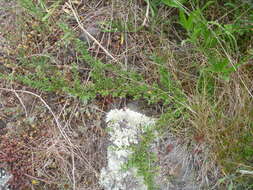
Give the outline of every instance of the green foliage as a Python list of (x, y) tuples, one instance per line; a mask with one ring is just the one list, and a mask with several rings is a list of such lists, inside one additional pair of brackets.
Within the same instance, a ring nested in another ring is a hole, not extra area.
[[(75, 64), (71, 66), (71, 73), (73, 80), (67, 80), (64, 74), (55, 67), (50, 64), (51, 60), (50, 55), (46, 56), (26, 58), (22, 54), (20, 58), (23, 69), (25, 68), (28, 72), (26, 75), (20, 74), (22, 75), (16, 74), (13, 79), (21, 82), (26, 85), (48, 92), (66, 93), (70, 96), (77, 97), (84, 101), (90, 100), (94, 98), (99, 94), (105, 96), (110, 94), (116, 97), (124, 97), (129, 96), (135, 99), (143, 99), (152, 104), (162, 102), (165, 106), (175, 101), (180, 102), (185, 101), (185, 97), (171, 77), (164, 65), (158, 57), (154, 58), (154, 61), (157, 61), (159, 65), (160, 79), (160, 84), (156, 82), (150, 85), (146, 83), (143, 76), (133, 71), (128, 71), (122, 70), (119, 65), (105, 64), (91, 56), (88, 51), (84, 42), (74, 37), (72, 33), (67, 29), (65, 25), (61, 24), (61, 28), (66, 32), (63, 36), (65, 39), (63, 43), (68, 45), (68, 40), (74, 42), (75, 47), (80, 56), (77, 58), (81, 61), (84, 61), (90, 65), (90, 83), (84, 84), (80, 78), (78, 65)], [(29, 72), (33, 70), (34, 72)]]
[[(185, 30), (187, 34), (188, 38), (181, 43), (191, 42), (196, 48), (198, 52), (199, 51), (208, 57), (210, 61), (208, 67), (205, 71), (216, 72), (219, 76), (219, 77), (227, 81), (229, 80), (230, 74), (236, 71), (236, 67), (228, 68), (228, 65), (231, 65), (229, 58), (227, 57), (228, 53), (237, 53), (239, 49), (238, 48), (238, 37), (244, 33), (252, 32), (244, 25), (240, 24), (241, 20), (237, 17), (235, 23), (231, 24), (223, 24), (218, 22), (217, 20), (213, 21), (208, 21), (204, 14), (206, 9), (214, 2), (212, 1), (208, 1), (201, 7), (193, 7), (193, 10), (191, 11), (186, 7), (181, 4), (185, 1), (181, 2), (174, 0), (164, 0), (163, 3), (171, 7), (174, 7), (179, 9), (178, 21)], [(219, 55), (217, 59), (217, 49), (219, 51)], [(216, 58), (214, 63), (214, 57)]]
[(20, 5), (25, 9), (32, 15), (40, 19), (42, 19), (45, 13), (44, 14), (43, 7), (43, 3), (44, 5), (43, 0), (40, 5), (36, 5), (33, 1), (29, 0), (19, 0)]
[[(159, 70), (160, 84), (160, 88), (162, 89), (169, 94), (171, 94), (171, 96), (176, 98), (179, 102), (186, 102), (186, 97), (182, 91), (179, 84), (175, 83), (177, 82), (173, 80), (171, 75), (166, 67), (166, 62), (162, 61), (163, 60), (159, 57), (155, 57), (154, 61), (159, 64)], [(170, 103), (165, 101), (164, 104)]]
[(154, 153), (150, 152), (150, 146), (153, 141), (154, 141), (155, 137), (155, 136), (152, 129), (148, 129), (145, 133), (141, 138), (140, 142), (136, 145), (131, 146), (132, 153), (133, 152), (129, 158), (128, 162), (127, 162), (126, 166), (123, 166), (123, 169), (137, 168), (137, 174), (138, 176), (142, 176), (144, 179), (144, 181), (148, 188), (148, 190), (155, 190), (156, 188), (154, 178), (156, 175), (156, 169), (154, 165), (156, 160), (156, 156)]
[(163, 3), (168, 6), (178, 8), (182, 7), (183, 3), (187, 2), (185, 1), (187, 0), (162, 0)]
[(158, 7), (161, 3), (161, 0), (145, 0), (150, 6), (151, 13), (152, 17), (155, 17), (157, 15)]
[(217, 73), (223, 80), (228, 81), (229, 81), (229, 78), (230, 74), (236, 71), (236, 67), (231, 66), (229, 62), (228, 58), (224, 58), (210, 57), (209, 60), (210, 67), (209, 65), (205, 70), (205, 71), (213, 73)]
[(49, 21), (48, 20), (51, 15), (52, 17), (53, 12), (54, 12), (61, 2), (63, 0), (59, 0), (55, 1), (49, 8), (46, 4), (46, 1), (44, 0), (39, 0), (36, 2), (35, 2), (31, 0), (19, 0), (20, 5), (26, 10), (28, 11), (28, 13), (35, 17), (37, 19), (43, 22)]
[(242, 176), (239, 176), (239, 178), (236, 174), (232, 174), (230, 175), (229, 175), (223, 178), (219, 179), (218, 184), (224, 184), (226, 188), (226, 189), (230, 189), (234, 190), (232, 189), (241, 190), (251, 190), (253, 186), (253, 184), (251, 182), (250, 176), (248, 182), (249, 183), (241, 183), (235, 182), (239, 180), (239, 182), (241, 177), (242, 179)]
[[(87, 49), (86, 44), (82, 41), (76, 38), (73, 33), (66, 24), (60, 22), (59, 26), (64, 32), (63, 36), (64, 40), (63, 42), (58, 44), (60, 46), (68, 46), (69, 44), (73, 44), (78, 55), (77, 60), (85, 62), (90, 66), (90, 80), (88, 84), (83, 83), (83, 82), (79, 75), (79, 68), (77, 64), (72, 64), (70, 72), (73, 80), (66, 79), (64, 73), (51, 64), (51, 60), (52, 55), (30, 57), (28, 58), (23, 55), (20, 55), (21, 64), (23, 69), (27, 71), (27, 75), (17, 74), (7, 80), (18, 81), (28, 86), (47, 92), (63, 93), (73, 97), (79, 98), (82, 101), (89, 101), (96, 97), (98, 94), (103, 96), (112, 95), (115, 97), (131, 97), (134, 99), (143, 99), (152, 104), (161, 102), (165, 105), (172, 104), (178, 105), (178, 107), (183, 107), (176, 102), (185, 102), (186, 100), (184, 94), (180, 90), (177, 83), (172, 78), (167, 70), (165, 62), (163, 59), (157, 56), (152, 56), (152, 60), (157, 62), (160, 75), (159, 81), (154, 81), (153, 84), (148, 84), (142, 75), (133, 71), (126, 71), (116, 64), (105, 64), (91, 56)], [(154, 177), (155, 175), (154, 167), (152, 166), (155, 160), (155, 155), (149, 151), (150, 144), (154, 139), (154, 135), (152, 131), (147, 131), (142, 137), (141, 143), (137, 146), (132, 148), (134, 153), (129, 159), (129, 163), (127, 167), (134, 167), (138, 169), (138, 175), (143, 176), (146, 184), (150, 190), (155, 189)]]
[(215, 82), (214, 78), (209, 72), (205, 72), (205, 70), (201, 71), (198, 81), (197, 86), (197, 91), (201, 94), (208, 96), (209, 98), (212, 97), (213, 97), (215, 88)]

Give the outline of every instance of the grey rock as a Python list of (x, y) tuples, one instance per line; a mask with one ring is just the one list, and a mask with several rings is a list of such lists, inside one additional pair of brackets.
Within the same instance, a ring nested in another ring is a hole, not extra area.
[[(86, 30), (89, 34), (96, 38), (99, 34), (100, 33), (100, 29), (96, 27), (92, 26), (90, 28), (89, 26)], [(79, 39), (88, 43), (89, 45), (91, 41), (91, 40), (88, 35), (84, 32), (80, 34)]]
[(9, 190), (11, 189), (7, 186), (9, 185), (7, 184), (10, 179), (11, 179), (12, 175), (10, 173), (9, 175), (7, 171), (6, 173), (6, 170), (2, 168), (0, 168), (0, 190)]
[(0, 118), (0, 130), (6, 128), (6, 123), (2, 120)]

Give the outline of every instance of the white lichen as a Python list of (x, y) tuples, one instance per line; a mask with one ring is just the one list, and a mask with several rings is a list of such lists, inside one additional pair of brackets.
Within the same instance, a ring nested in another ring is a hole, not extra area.
[(122, 166), (127, 163), (129, 157), (132, 153), (129, 147), (134, 144), (138, 144), (140, 135), (149, 127), (153, 126), (155, 124), (155, 120), (137, 112), (135, 112), (129, 109), (122, 109), (120, 110), (116, 109), (109, 112), (106, 117), (107, 126), (110, 137), (111, 145), (108, 147), (107, 154), (108, 163), (106, 168), (102, 168), (100, 176), (100, 183), (105, 190), (146, 190), (147, 188), (142, 177), (137, 177), (137, 169), (133, 168), (126, 170), (122, 169)]
[(0, 169), (0, 190), (9, 190), (8, 186), (8, 182), (12, 177), (12, 175), (7, 172), (6, 171), (5, 169), (1, 168)]

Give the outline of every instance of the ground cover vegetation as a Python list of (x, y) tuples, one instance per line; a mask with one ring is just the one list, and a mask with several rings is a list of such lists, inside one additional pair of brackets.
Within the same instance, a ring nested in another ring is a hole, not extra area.
[[(141, 102), (142, 110), (149, 109), (149, 115), (158, 118), (156, 129), (161, 137), (167, 133), (172, 133), (189, 144), (189, 151), (193, 151), (197, 154), (208, 152), (208, 158), (203, 165), (211, 179), (214, 174), (211, 165), (215, 165), (219, 170), (218, 178), (211, 180), (209, 186), (204, 185), (203, 189), (251, 189), (253, 185), (253, 64), (253, 38), (253, 5), (252, 1), (218, 0), (113, 0), (109, 1), (63, 0), (18, 0), (13, 2), (13, 6), (0, 8), (12, 14), (12, 22), (7, 26), (7, 22), (0, 28), (1, 33), (8, 42), (8, 48), (1, 54), (0, 67), (1, 103), (3, 107), (0, 117), (10, 122), (8, 128), (15, 128), (14, 132), (1, 133), (0, 148), (0, 163), (11, 171), (14, 177), (11, 183), (13, 188), (50, 189), (100, 189), (98, 182), (99, 171), (106, 162), (105, 150), (106, 132), (101, 121), (105, 113), (113, 107), (120, 108), (126, 106), (128, 102), (135, 101)], [(148, 146), (152, 144), (153, 132), (148, 132), (138, 147), (132, 147), (136, 152), (131, 159), (132, 164), (138, 167), (139, 174), (144, 176), (150, 189), (155, 189), (153, 183), (156, 167), (150, 166), (157, 161), (154, 155), (149, 157)], [(205, 149), (198, 150), (192, 149), (192, 144), (205, 145)], [(15, 114), (14, 120), (8, 119)]]

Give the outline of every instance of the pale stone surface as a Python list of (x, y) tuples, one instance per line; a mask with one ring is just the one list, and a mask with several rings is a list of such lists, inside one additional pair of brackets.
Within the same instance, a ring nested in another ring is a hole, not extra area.
[[(151, 145), (150, 151), (155, 153), (158, 156), (155, 165), (158, 169), (155, 178), (155, 183), (157, 190), (199, 190), (206, 189), (210, 186), (211, 180), (207, 174), (210, 169), (218, 172), (217, 168), (211, 163), (206, 162), (208, 156), (208, 152), (200, 154), (195, 153), (194, 150), (202, 150), (208, 148), (204, 145), (194, 145), (190, 147), (194, 149), (193, 150), (189, 149), (188, 143), (179, 138), (176, 137), (168, 132), (160, 137), (156, 134), (156, 138)], [(101, 170), (100, 179), (100, 183), (104, 190), (146, 190), (147, 188), (142, 178), (137, 178), (136, 169), (133, 168), (129, 170), (125, 171), (122, 170), (122, 165), (126, 164), (129, 157), (132, 153), (130, 149), (128, 149), (130, 145), (139, 143), (140, 135), (148, 128), (154, 126), (155, 120), (137, 112), (127, 109), (122, 109), (120, 110), (116, 109), (110, 111), (106, 116), (107, 127), (111, 144), (107, 150), (107, 166)], [(215, 178), (218, 176), (212, 176)]]
[(110, 111), (107, 115), (106, 119), (108, 131), (112, 145), (108, 147), (107, 154), (108, 163), (106, 168), (102, 168), (100, 178), (100, 183), (104, 188), (106, 190), (147, 190), (147, 186), (144, 184), (144, 180), (136, 175), (137, 171), (133, 168), (126, 171), (122, 169), (122, 165), (126, 164), (129, 156), (133, 153), (129, 149), (130, 145), (138, 143), (138, 137), (144, 132), (146, 128), (151, 127), (155, 124), (155, 120), (147, 117), (137, 112), (135, 112), (129, 109), (123, 109), (119, 110), (115, 109)]
[(8, 190), (7, 183), (11, 178), (12, 176), (6, 172), (3, 168), (0, 168), (0, 190)]

